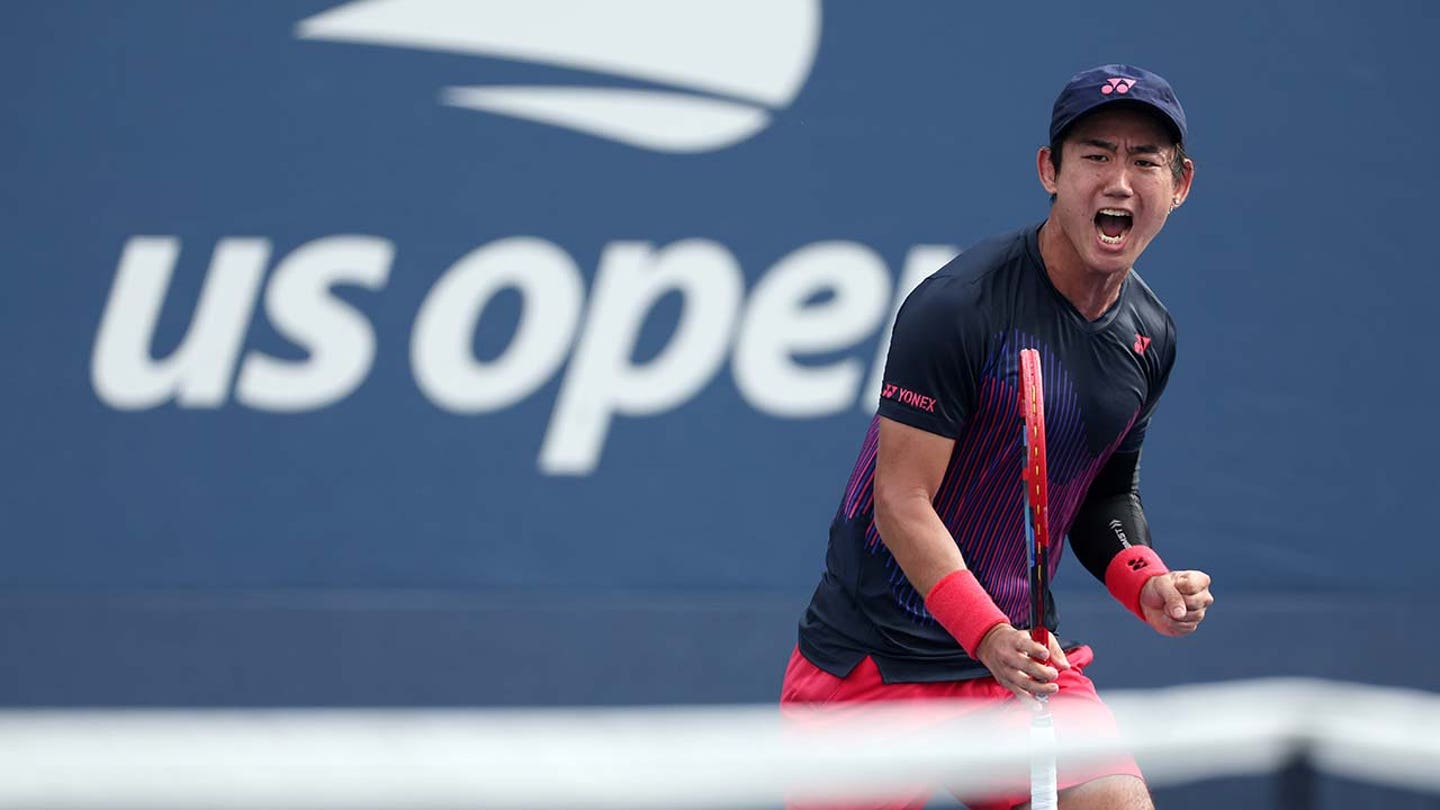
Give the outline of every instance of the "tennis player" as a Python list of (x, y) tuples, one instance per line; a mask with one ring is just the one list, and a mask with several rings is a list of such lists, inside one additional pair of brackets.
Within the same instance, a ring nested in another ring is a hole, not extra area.
[[(1050, 524), (1055, 547), (1067, 536), (1075, 556), (1131, 612), (1164, 636), (1194, 633), (1213, 601), (1205, 572), (1169, 570), (1153, 548), (1137, 486), (1141, 445), (1176, 356), (1175, 326), (1166, 308), (1132, 268), (1190, 191), (1194, 168), (1184, 149), (1187, 127), (1184, 111), (1166, 79), (1136, 66), (1113, 64), (1078, 73), (1054, 102), (1048, 144), (1037, 152), (1037, 173), (1053, 202), (1045, 222), (987, 240), (960, 255), (918, 286), (902, 306), (893, 333), (879, 406), (831, 527), (826, 570), (800, 623), (799, 642), (785, 674), (781, 705), (788, 708), (923, 698), (975, 698), (1002, 702), (1020, 695), (1048, 695), (1058, 732), (1114, 733), (1114, 721), (1082, 671), (1094, 659), (1090, 647), (1056, 639), (1053, 600), (1046, 619), (1048, 646), (1029, 638), (1017, 385), (1019, 349), (1037, 346), (1042, 357), (1047, 420)], [(1151, 798), (1132, 758), (1078, 770), (1059, 763), (1061, 808), (1152, 808)], [(922, 808), (934, 786), (917, 786), (916, 792), (878, 807)], [(972, 808), (1023, 806), (1028, 795), (968, 801)], [(1052, 576), (1062, 549), (1050, 548)]]

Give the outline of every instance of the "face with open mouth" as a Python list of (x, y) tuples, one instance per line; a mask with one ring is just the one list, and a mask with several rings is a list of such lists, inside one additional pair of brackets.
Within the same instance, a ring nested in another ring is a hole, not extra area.
[(1174, 142), (1163, 124), (1147, 112), (1129, 106), (1111, 105), (1078, 121), (1064, 140), (1059, 171), (1054, 169), (1048, 149), (1041, 150), (1039, 163), (1042, 185), (1056, 197), (1050, 219), (1064, 236), (1062, 264), (1077, 263), (1081, 268), (1106, 275), (1127, 271), (1163, 226), (1174, 204), (1182, 203), (1188, 191), (1190, 176), (1188, 169), (1181, 183), (1175, 181), (1170, 164), (1175, 155)]

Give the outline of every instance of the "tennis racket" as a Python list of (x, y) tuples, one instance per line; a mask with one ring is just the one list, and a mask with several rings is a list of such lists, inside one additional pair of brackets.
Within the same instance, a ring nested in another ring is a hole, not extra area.
[[(1038, 349), (1021, 349), (1019, 405), (1022, 416), (1021, 439), (1024, 462), (1022, 480), (1025, 490), (1024, 506), (1029, 586), (1029, 614), (1031, 639), (1048, 648), (1048, 631), (1044, 623), (1047, 611), (1049, 529), (1043, 384)], [(1054, 810), (1057, 806), (1057, 776), (1054, 752), (1055, 733), (1046, 695), (1035, 699), (1031, 727), (1031, 810)]]

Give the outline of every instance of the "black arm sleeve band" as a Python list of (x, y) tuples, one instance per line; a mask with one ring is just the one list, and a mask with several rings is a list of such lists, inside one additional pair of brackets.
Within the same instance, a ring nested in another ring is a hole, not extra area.
[(1069, 532), (1070, 543), (1076, 557), (1090, 573), (1103, 583), (1108, 565), (1115, 556), (1131, 545), (1151, 546), (1150, 534), (1138, 491), (1139, 469), (1139, 452), (1131, 453), (1115, 453), (1101, 470), (1092, 484)]

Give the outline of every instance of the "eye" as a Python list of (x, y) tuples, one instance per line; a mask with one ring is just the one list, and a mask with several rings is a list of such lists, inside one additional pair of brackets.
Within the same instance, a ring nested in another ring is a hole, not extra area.
[(1091, 153), (1083, 155), (1083, 159), (1098, 162), (1103, 162), (1107, 160), (1108, 156), (1102, 153)]

